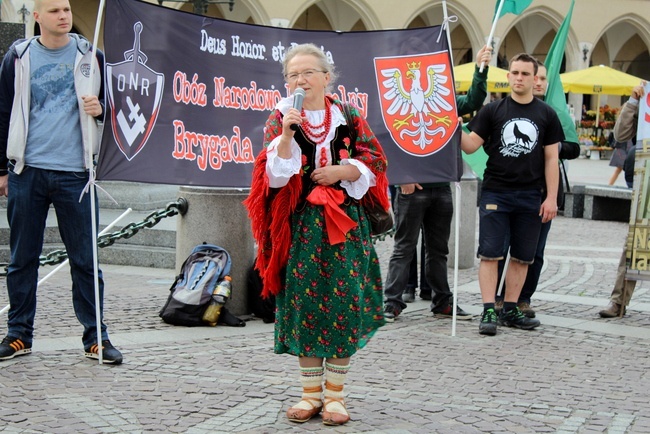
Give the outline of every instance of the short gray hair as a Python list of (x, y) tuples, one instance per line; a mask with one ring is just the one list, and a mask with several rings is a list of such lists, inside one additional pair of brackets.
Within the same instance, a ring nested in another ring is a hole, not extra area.
[(298, 55), (310, 55), (316, 58), (319, 64), (320, 70), (330, 73), (330, 81), (326, 91), (331, 92), (334, 84), (339, 77), (334, 64), (329, 62), (327, 57), (321, 48), (312, 43), (306, 43), (304, 44), (293, 45), (287, 52), (282, 63), (283, 71), (283, 76), (286, 76), (287, 72), (287, 66), (291, 59)]

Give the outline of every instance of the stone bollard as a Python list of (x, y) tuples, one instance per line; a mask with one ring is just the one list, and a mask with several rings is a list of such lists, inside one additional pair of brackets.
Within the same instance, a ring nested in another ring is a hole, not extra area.
[(233, 287), (231, 297), (226, 306), (230, 312), (236, 315), (244, 315), (249, 314), (247, 291), (247, 273), (254, 260), (254, 242), (247, 212), (242, 203), (248, 196), (248, 189), (195, 187), (191, 186), (182, 186), (179, 190), (179, 197), (185, 198), (188, 203), (187, 213), (177, 218), (176, 245), (176, 270), (179, 270), (183, 262), (195, 246), (204, 242), (217, 245), (228, 251), (232, 261), (231, 273)]
[(583, 218), (584, 210), (585, 189), (585, 185), (573, 185), (570, 192), (565, 192), (564, 216), (570, 218)]
[(456, 213), (460, 211), (460, 222), (459, 241), (458, 264), (459, 269), (465, 269), (474, 267), (476, 256), (477, 210), (478, 178), (464, 161), (464, 173), (460, 182), (460, 192), (461, 198), (460, 209), (456, 209), (456, 183), (451, 183), (452, 194), (454, 206), (454, 215), (451, 225), (451, 231), (449, 244), (448, 267), (454, 267), (455, 261), (455, 225)]

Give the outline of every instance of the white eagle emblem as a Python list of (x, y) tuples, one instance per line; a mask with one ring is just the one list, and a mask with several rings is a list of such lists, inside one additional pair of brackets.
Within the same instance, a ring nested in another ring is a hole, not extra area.
[[(426, 66), (426, 89), (422, 89), (421, 76), (421, 62), (406, 63), (408, 70), (405, 75), (410, 82), (405, 84), (402, 73), (398, 68), (387, 68), (381, 70), (381, 75), (386, 78), (382, 83), (386, 90), (382, 96), (391, 103), (386, 111), (388, 115), (395, 116), (392, 126), (396, 131), (402, 129), (398, 134), (403, 141), (405, 134), (413, 138), (413, 143), (423, 150), (433, 142), (433, 136), (437, 134), (443, 136), (453, 122), (448, 114), (440, 116), (435, 115), (455, 110), (445, 98), (453, 92), (448, 85), (448, 76), (444, 74), (447, 65), (443, 64)], [(436, 126), (440, 124), (445, 126)]]

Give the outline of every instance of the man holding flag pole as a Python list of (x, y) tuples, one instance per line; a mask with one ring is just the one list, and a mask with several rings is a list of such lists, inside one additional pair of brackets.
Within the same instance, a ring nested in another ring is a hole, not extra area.
[(86, 357), (114, 364), (122, 363), (122, 354), (110, 343), (106, 325), (102, 323), (103, 283), (101, 270), (96, 270), (96, 220), (88, 218), (97, 213), (97, 205), (86, 192), (88, 187), (93, 188), (93, 147), (97, 139), (97, 122), (103, 115), (103, 79), (92, 80), (94, 70), (102, 74), (103, 54), (82, 37), (72, 33), (72, 11), (68, 0), (35, 0), (33, 16), (41, 31), (40, 36), (15, 42), (5, 57), (0, 70), (0, 195), (7, 196), (7, 215), (10, 228), (11, 261), (7, 272), (7, 289), (9, 294), (8, 333), (0, 345), (0, 361), (31, 353), (34, 325), (39, 257), (42, 250), (44, 230), (50, 204), (54, 206), (60, 233), (68, 254), (71, 268), (73, 305), (78, 320), (84, 327), (82, 339)]

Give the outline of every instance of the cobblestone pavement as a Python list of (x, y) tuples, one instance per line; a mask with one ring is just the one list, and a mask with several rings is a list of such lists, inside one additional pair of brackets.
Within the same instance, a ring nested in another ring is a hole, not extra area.
[[(409, 433), (522, 433), (545, 432), (572, 433), (650, 433), (650, 417), (648, 413), (650, 349), (648, 282), (641, 282), (625, 319), (601, 320), (596, 313), (607, 304), (627, 226), (621, 223), (591, 221), (559, 217), (553, 224), (547, 248), (547, 261), (533, 306), (543, 324), (535, 332), (501, 328), (496, 338), (478, 335), (478, 320), (458, 321), (454, 330), (451, 320), (433, 319), (424, 300), (410, 304), (396, 322), (383, 327), (365, 348), (354, 357), (346, 392), (352, 421), (343, 427), (325, 428), (318, 417), (300, 426), (287, 421), (284, 412), (300, 397), (296, 358), (272, 353), (273, 326), (251, 317), (245, 327), (187, 328), (165, 325), (156, 314), (167, 296), (174, 270), (104, 266), (107, 288), (105, 315), (113, 343), (124, 352), (125, 362), (119, 366), (100, 365), (83, 357), (80, 339), (81, 329), (71, 309), (68, 272), (60, 272), (43, 285), (39, 292), (34, 354), (0, 362), (0, 431), (11, 433), (129, 432), (232, 433), (328, 432)], [(476, 267), (459, 271), (457, 284), (460, 306), (476, 315), (481, 309)], [(392, 246), (392, 238), (376, 244), (385, 270)], [(0, 282), (0, 307), (7, 304), (3, 278)], [(6, 316), (0, 320), (0, 335), (6, 334)]]
[[(346, 388), (347, 404), (353, 420), (339, 428), (324, 427), (319, 416), (301, 426), (287, 422), (284, 411), (300, 397), (296, 358), (272, 353), (273, 326), (251, 317), (245, 327), (188, 328), (166, 325), (156, 314), (166, 299), (175, 270), (112, 266), (103, 266), (106, 279), (105, 315), (113, 343), (125, 354), (122, 366), (100, 365), (82, 356), (81, 328), (72, 312), (68, 271), (59, 272), (39, 289), (34, 354), (0, 362), (0, 431), (10, 433), (263, 433), (316, 432), (405, 434), (410, 433), (649, 433), (650, 425), (648, 410), (650, 382), (650, 282), (640, 282), (625, 318), (602, 320), (597, 313), (607, 304), (627, 229), (627, 224), (558, 217), (553, 223), (547, 247), (545, 268), (533, 304), (543, 325), (532, 332), (502, 328), (494, 338), (478, 335), (478, 320), (451, 322), (432, 318), (426, 301), (412, 302), (395, 323), (383, 327), (363, 350), (354, 357)], [(475, 267), (459, 271), (456, 284), (460, 306), (476, 315), (482, 310)], [(581, 174), (584, 183), (606, 182), (611, 171), (606, 162), (574, 160), (570, 172)], [(385, 274), (392, 247), (391, 238), (376, 244)], [(4, 279), (0, 279), (0, 308), (8, 304)], [(6, 334), (6, 313), (0, 317), (0, 337)], [(51, 269), (44, 266), (42, 276)]]

